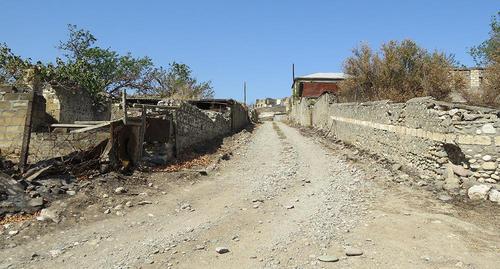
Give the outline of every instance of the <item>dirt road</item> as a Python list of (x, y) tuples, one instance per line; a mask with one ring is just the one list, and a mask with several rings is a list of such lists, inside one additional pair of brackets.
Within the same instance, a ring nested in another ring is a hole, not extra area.
[[(355, 162), (347, 161), (342, 150), (327, 148), (313, 138), (303, 136), (299, 131), (284, 124), (267, 122), (255, 130), (249, 143), (239, 148), (220, 170), (193, 184), (185, 184), (162, 195), (147, 198), (152, 204), (130, 208), (124, 216), (111, 216), (102, 220), (42, 236), (27, 243), (0, 251), (0, 268), (291, 268), (497, 268), (500, 261), (500, 228), (498, 207), (476, 206), (468, 208), (440, 201), (430, 192), (390, 182), (385, 179), (392, 176), (391, 172), (369, 160)], [(337, 257), (338, 262), (324, 262), (317, 258), (325, 255), (322, 259)], [(221, 255), (215, 251), (219, 247), (227, 248), (229, 252)], [(356, 256), (346, 256), (346, 250), (352, 254), (363, 254)]]

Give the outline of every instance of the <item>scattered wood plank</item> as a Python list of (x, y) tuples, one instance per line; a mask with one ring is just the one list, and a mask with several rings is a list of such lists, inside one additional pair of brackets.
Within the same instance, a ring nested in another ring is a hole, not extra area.
[(28, 176), (29, 175), (26, 175), (25, 180), (30, 182), (34, 180), (40, 176), (44, 173), (54, 167), (52, 166), (54, 165), (49, 165), (49, 166), (42, 168), (35, 168), (40, 170), (35, 172)]
[(122, 121), (125, 119), (123, 118), (119, 118), (121, 119), (118, 119), (110, 121), (103, 121), (102, 123), (94, 125), (89, 125), (86, 127), (80, 129), (74, 130), (73, 130), (69, 133), (81, 133), (89, 131), (94, 130), (105, 127), (109, 126), (112, 123)]
[(154, 109), (152, 108), (163, 109), (177, 109), (181, 107), (179, 106), (166, 106), (160, 105), (142, 104), (133, 104), (133, 107), (136, 108), (149, 108)]
[(94, 125), (88, 125), (85, 127), (80, 129), (74, 130), (73, 130), (69, 133), (81, 133), (85, 132), (102, 128), (110, 125), (111, 122), (109, 121)]
[(79, 124), (90, 125), (94, 125), (107, 122), (108, 121), (74, 121), (74, 124)]
[(94, 125), (86, 124), (51, 124), (50, 127), (55, 128), (82, 128), (91, 126), (95, 126)]

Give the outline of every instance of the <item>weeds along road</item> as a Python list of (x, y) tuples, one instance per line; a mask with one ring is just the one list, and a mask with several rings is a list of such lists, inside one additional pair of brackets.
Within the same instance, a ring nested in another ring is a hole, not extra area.
[[(357, 163), (345, 161), (343, 149), (327, 148), (312, 137), (305, 137), (297, 130), (282, 123), (265, 122), (253, 132), (251, 141), (237, 150), (224, 167), (194, 184), (186, 184), (166, 195), (152, 197), (152, 204), (134, 208), (124, 216), (115, 216), (99, 221), (42, 236), (32, 241), (0, 252), (0, 268), (497, 268), (500, 261), (500, 237), (499, 210), (494, 207), (468, 209), (440, 201), (422, 190), (386, 183), (392, 174), (378, 164), (369, 161)], [(220, 246), (230, 251), (223, 254), (215, 252)], [(337, 258), (336, 262), (319, 261)]]

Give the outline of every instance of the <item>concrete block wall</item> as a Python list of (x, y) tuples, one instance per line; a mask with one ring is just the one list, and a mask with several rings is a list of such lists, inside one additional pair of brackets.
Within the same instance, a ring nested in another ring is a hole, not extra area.
[(477, 184), (485, 184), (500, 190), (500, 111), (492, 109), (440, 102), (427, 98), (416, 98), (404, 103), (393, 103), (386, 101), (363, 103), (335, 103), (325, 94), (313, 104), (304, 105), (304, 100), (297, 100), (294, 104), (290, 116), (292, 120), (299, 124), (322, 129), (348, 143), (414, 169), (451, 192), (465, 194), (470, 187)]
[(182, 152), (187, 150), (190, 148), (212, 140), (218, 138), (225, 136), (231, 133), (231, 119), (225, 117), (219, 113), (215, 113), (209, 117), (208, 113), (196, 107), (186, 103), (182, 103), (179, 109), (175, 110), (174, 115), (174, 119), (176, 126), (176, 130), (177, 134), (176, 139), (177, 152)]
[(75, 133), (74, 134), (68, 133), (32, 133), (29, 152), (29, 162), (32, 163), (52, 158), (64, 156), (76, 151), (82, 151), (87, 150), (109, 138), (109, 132), (99, 131), (101, 132)]
[(31, 97), (30, 93), (4, 93), (0, 95), (0, 150), (2, 155), (19, 154), (21, 147), (28, 105)]

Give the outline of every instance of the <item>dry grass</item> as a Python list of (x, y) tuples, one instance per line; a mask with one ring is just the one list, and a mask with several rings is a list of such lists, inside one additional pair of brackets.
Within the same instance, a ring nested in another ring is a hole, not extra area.
[(34, 219), (35, 218), (40, 215), (40, 212), (39, 211), (32, 214), (18, 214), (11, 216), (5, 217), (1, 219), (0, 220), (0, 225), (2, 225), (12, 223), (16, 223)]
[(500, 59), (486, 68), (482, 86), (478, 93), (472, 93), (466, 90), (460, 91), (461, 95), (466, 99), (469, 104), (492, 107), (495, 108), (500, 108)]
[(273, 122), (273, 128), (276, 132), (277, 133), (279, 138), (283, 140), (284, 139), (286, 139), (286, 135), (283, 132), (279, 127), (276, 122)]
[(210, 163), (210, 155), (206, 154), (192, 153), (188, 153), (175, 160), (174, 162), (163, 166), (156, 167), (152, 170), (155, 172), (177, 172), (183, 170), (201, 166), (208, 166)]

